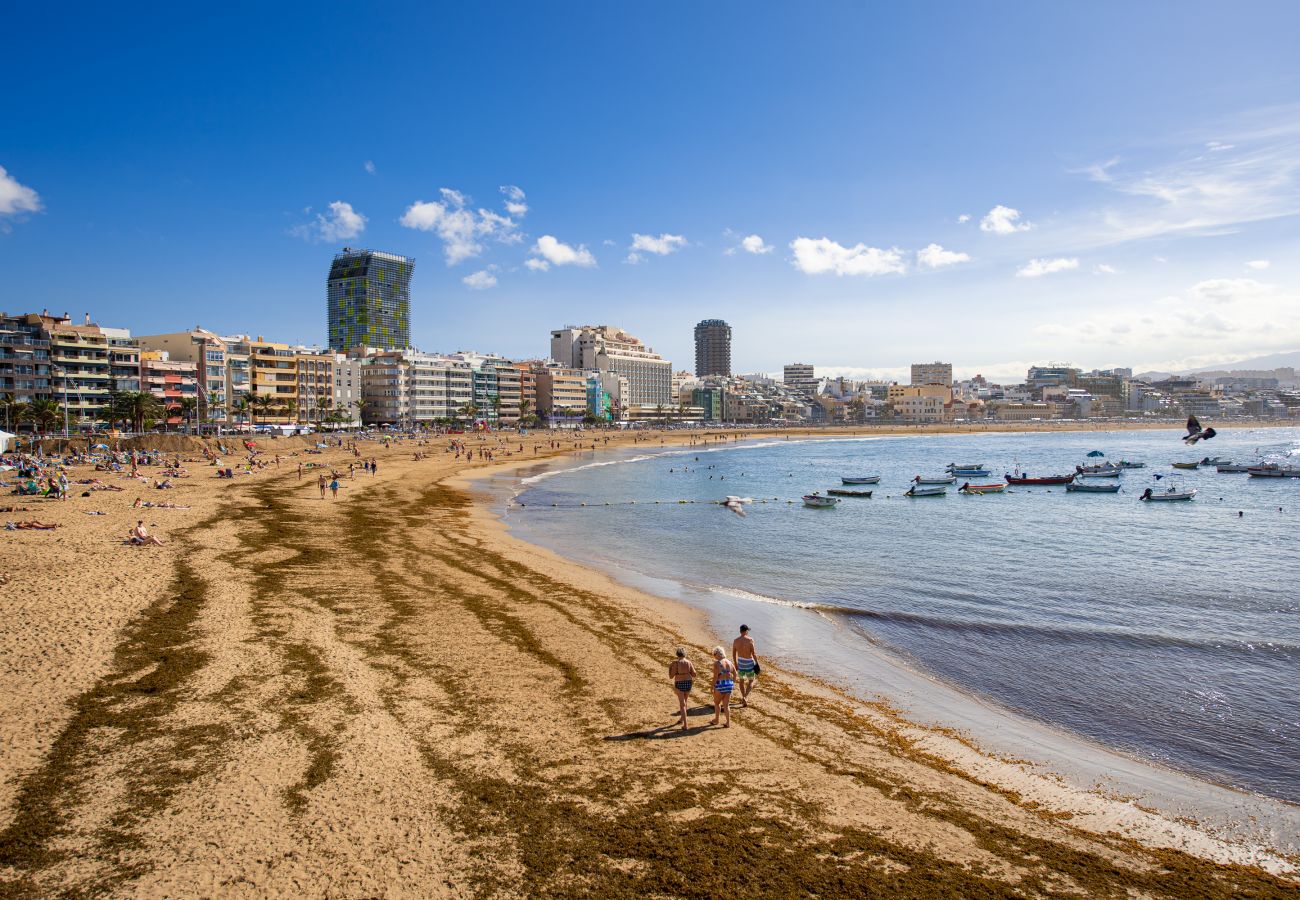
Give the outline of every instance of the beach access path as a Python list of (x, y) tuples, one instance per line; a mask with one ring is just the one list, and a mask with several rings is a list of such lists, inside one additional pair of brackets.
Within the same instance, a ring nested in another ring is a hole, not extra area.
[[(0, 893), (22, 896), (69, 894), (273, 896), (698, 895), (740, 890), (759, 895), (955, 896), (1297, 896), (1296, 880), (1225, 862), (1233, 848), (1181, 839), (1171, 821), (1166, 841), (1120, 836), (1125, 815), (1148, 815), (1113, 802), (1115, 819), (1053, 810), (949, 763), (931, 741), (887, 712), (767, 663), (751, 708), (734, 710), (731, 729), (708, 728), (707, 675), (698, 679), (687, 732), (673, 731), (676, 706), (665, 675), (674, 647), (684, 645), (703, 674), (715, 637), (698, 613), (652, 598), (515, 539), (473, 499), (461, 477), (489, 464), (457, 461), (433, 438), (427, 445), (362, 443), (361, 453), (379, 458), (379, 475), (345, 473), (351, 455), (334, 448), (227, 482), (198, 463), (175, 490), (107, 493), (27, 504), (57, 532), (6, 532), (0, 550), (3, 669), (0, 673)], [(518, 461), (591, 451), (532, 435), (504, 437)], [(298, 480), (299, 460), (343, 470), (339, 498), (321, 500), (312, 470)], [(141, 516), (168, 544), (149, 548), (123, 546), (121, 536)], [(130, 510), (135, 494), (192, 506), (191, 510)], [(494, 438), (465, 437), (511, 463)], [(636, 438), (651, 446), (688, 437), (676, 432)]]

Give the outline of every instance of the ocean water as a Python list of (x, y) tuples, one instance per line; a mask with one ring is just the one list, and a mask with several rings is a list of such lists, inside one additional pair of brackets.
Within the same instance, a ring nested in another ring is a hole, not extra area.
[[(594, 457), (523, 479), (507, 520), (521, 535), (594, 567), (607, 565), (700, 590), (720, 590), (753, 603), (805, 604), (861, 640), (862, 653), (891, 653), (916, 668), (1022, 715), (1212, 781), (1300, 803), (1300, 480), (1173, 470), (1168, 463), (1218, 455), (1238, 461), (1287, 458), (1300, 465), (1300, 429), (1228, 429), (1210, 442), (1186, 448), (1174, 431), (920, 436), (808, 441), (779, 439), (713, 450), (646, 450), (615, 460)], [(901, 497), (914, 474), (941, 474), (947, 462), (985, 463), (995, 480), (1018, 464), (1033, 474), (1068, 473), (1093, 450), (1148, 465), (1124, 474), (1119, 495), (1069, 494), (1061, 487), (1010, 488), (1000, 496)], [(847, 498), (835, 509), (805, 509), (801, 494), (839, 486), (840, 475), (881, 474), (872, 499)], [(1141, 490), (1171, 481), (1199, 491), (1191, 502), (1140, 503)], [(756, 498), (743, 519), (712, 503), (729, 494)]]

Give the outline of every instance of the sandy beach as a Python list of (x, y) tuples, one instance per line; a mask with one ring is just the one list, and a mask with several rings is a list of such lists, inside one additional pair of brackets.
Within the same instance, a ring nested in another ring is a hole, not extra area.
[[(464, 438), (496, 452), (495, 462), (455, 460), (441, 438), (358, 445), (380, 465), (373, 477), (342, 447), (307, 455), (303, 438), (265, 441), (281, 465), (226, 481), (195, 461), (173, 491), (95, 492), (63, 502), (4, 496), (30, 511), (2, 515), (59, 523), (55, 531), (8, 531), (3, 535), (0, 642), (0, 892), (20, 897), (62, 894), (292, 896), (701, 895), (731, 890), (766, 895), (1279, 897), (1300, 895), (1299, 861), (1260, 845), (1231, 841), (1116, 799), (1078, 791), (979, 752), (956, 736), (911, 725), (891, 711), (768, 663), (750, 708), (735, 710), (730, 729), (706, 727), (713, 708), (698, 681), (687, 732), (673, 730), (676, 704), (665, 671), (677, 645), (705, 670), (708, 647), (730, 641), (690, 608), (636, 590), (512, 537), (475, 494), (469, 479), (504, 467), (642, 442), (654, 448), (692, 439), (685, 433), (566, 437), (554, 449), (545, 435)], [(342, 470), (339, 497), (321, 499), (312, 469), (298, 477), (300, 461)], [(140, 517), (166, 545), (129, 547), (121, 540)], [(191, 509), (131, 509), (137, 495)]]

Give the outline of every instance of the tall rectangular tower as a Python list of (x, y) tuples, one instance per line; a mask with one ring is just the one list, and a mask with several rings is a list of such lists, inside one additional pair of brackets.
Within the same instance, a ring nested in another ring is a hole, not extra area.
[(409, 319), (410, 301), (410, 282), (415, 260), (400, 255), (379, 251), (345, 248), (333, 258), (327, 284), (328, 340), (330, 349), (342, 352), (363, 345), (389, 350), (407, 348), (410, 343)]
[(713, 375), (731, 376), (731, 328), (725, 321), (717, 319), (708, 319), (700, 322), (695, 326), (695, 376), (702, 377)]

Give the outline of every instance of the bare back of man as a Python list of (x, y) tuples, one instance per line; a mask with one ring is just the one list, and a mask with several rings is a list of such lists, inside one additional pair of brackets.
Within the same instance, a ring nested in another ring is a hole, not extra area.
[(747, 625), (741, 625), (739, 636), (733, 640), (732, 649), (732, 658), (737, 670), (737, 680), (741, 695), (741, 707), (747, 706), (747, 698), (755, 682), (758, 672), (758, 660), (754, 641), (749, 635), (749, 629)]

